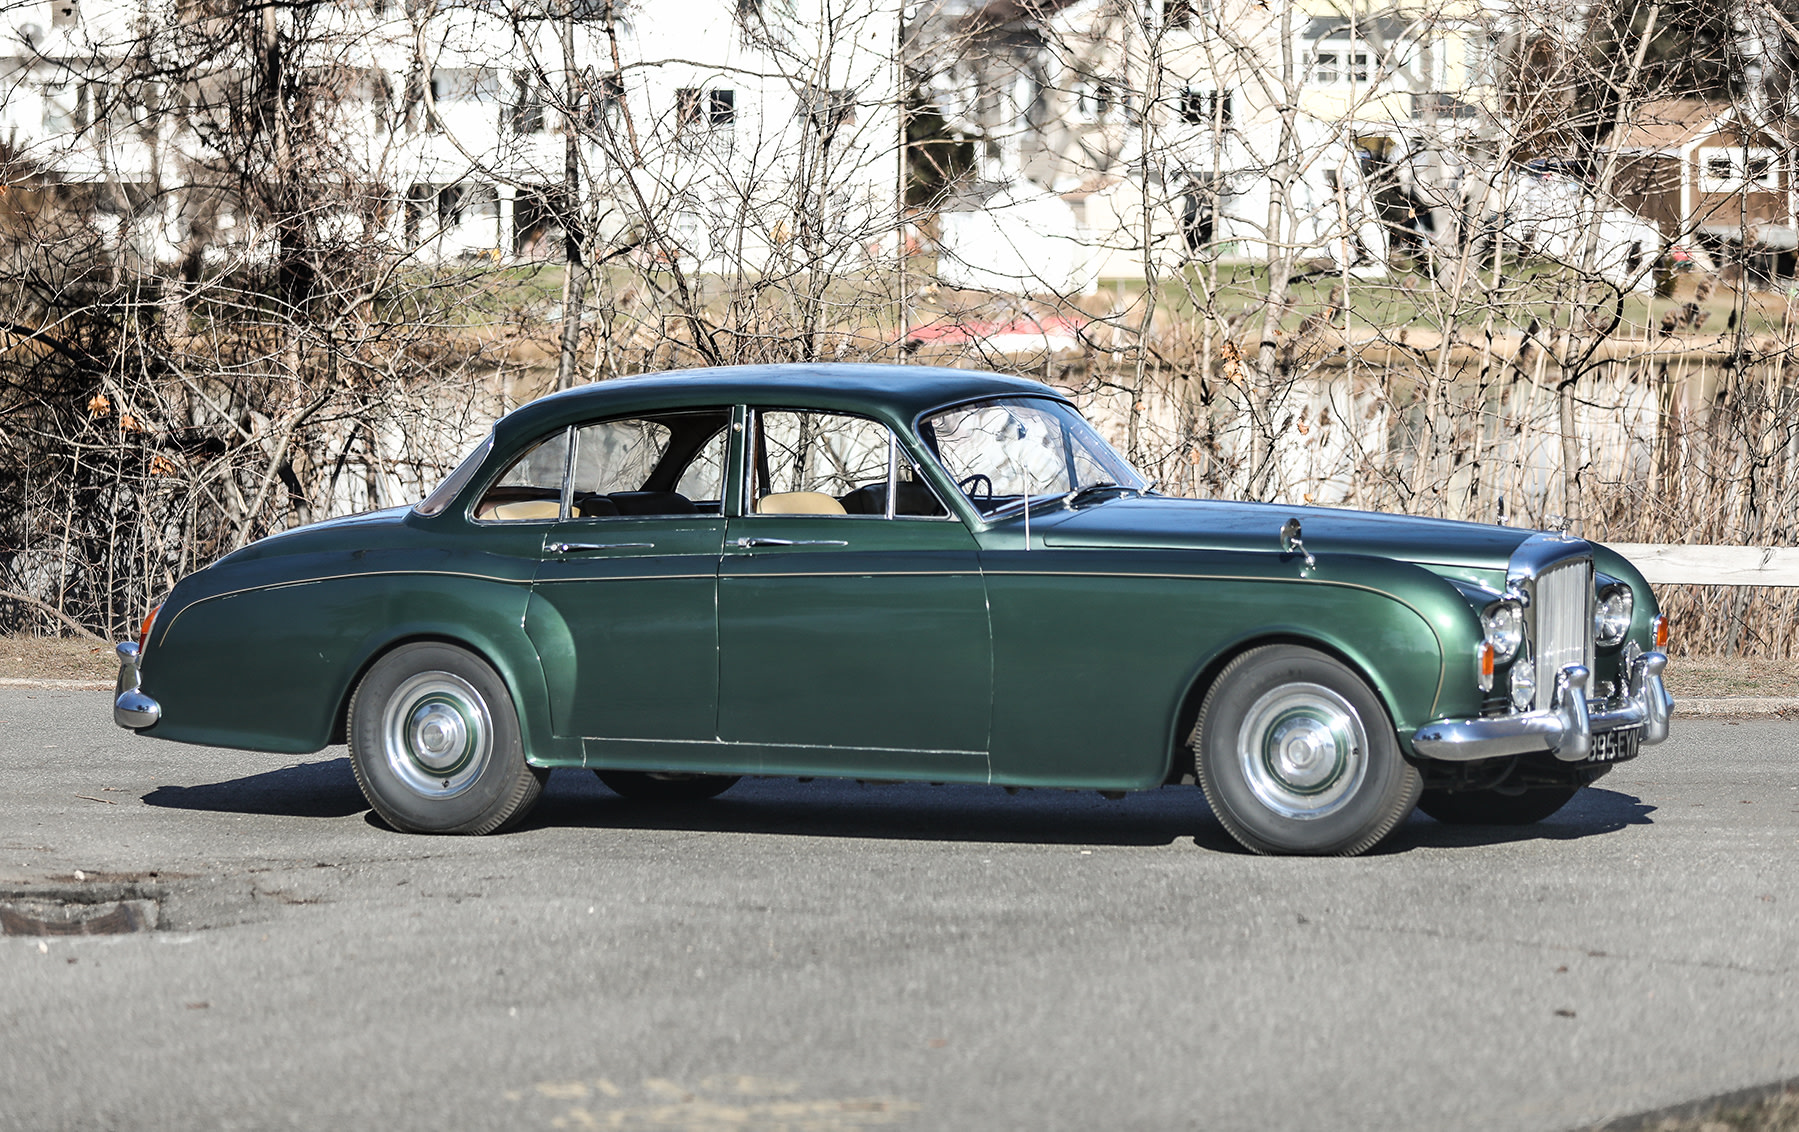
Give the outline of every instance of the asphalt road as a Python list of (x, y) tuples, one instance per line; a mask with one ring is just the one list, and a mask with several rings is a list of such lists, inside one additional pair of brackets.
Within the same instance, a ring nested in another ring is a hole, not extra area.
[(505, 837), (445, 840), (392, 834), (369, 817), (341, 748), (300, 760), (150, 742), (112, 728), (107, 694), (0, 689), (0, 893), (137, 883), (161, 898), (162, 931), (106, 937), (0, 937), (0, 1129), (265, 1128), (986, 1129), (1559, 1129), (1799, 1074), (1799, 724), (1678, 720), (1672, 741), (1623, 766), (1550, 821), (1523, 831), (1452, 829), (1415, 816), (1382, 853), (1354, 860), (1263, 860), (1236, 850), (1190, 787), (1106, 802), (1095, 795), (767, 780), (746, 782), (713, 803), (657, 810), (622, 801), (584, 772), (557, 772), (528, 826)]

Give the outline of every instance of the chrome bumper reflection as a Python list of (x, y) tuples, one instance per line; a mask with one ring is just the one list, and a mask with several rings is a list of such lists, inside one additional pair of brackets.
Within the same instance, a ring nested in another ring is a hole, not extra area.
[(1419, 728), (1412, 738), (1413, 749), (1422, 757), (1447, 761), (1467, 761), (1548, 751), (1567, 763), (1584, 761), (1592, 754), (1594, 734), (1625, 728), (1641, 728), (1641, 744), (1658, 744), (1667, 738), (1673, 702), (1661, 677), (1668, 658), (1658, 651), (1640, 655), (1631, 666), (1622, 698), (1592, 702), (1585, 696), (1590, 674), (1582, 665), (1568, 665), (1557, 676), (1550, 709), (1501, 716), (1437, 721)]
[(116, 653), (121, 663), (117, 679), (114, 712), (115, 723), (124, 728), (136, 730), (152, 726), (160, 719), (161, 709), (158, 703), (140, 691), (139, 658), (139, 646), (134, 642), (126, 642), (116, 645)]

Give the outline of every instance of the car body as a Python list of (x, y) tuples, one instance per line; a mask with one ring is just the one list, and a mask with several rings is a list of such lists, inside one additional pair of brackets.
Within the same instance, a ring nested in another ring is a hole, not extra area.
[(623, 793), (668, 798), (709, 796), (742, 775), (823, 776), (1138, 792), (1196, 778), (1229, 831), (1258, 852), (1355, 853), (1377, 843), (1418, 803), (1448, 821), (1534, 821), (1621, 760), (1666, 737), (1671, 704), (1661, 679), (1666, 626), (1640, 573), (1607, 547), (1563, 535), (1426, 518), (1158, 496), (1049, 385), (953, 368), (824, 364), (720, 368), (624, 378), (548, 396), (513, 411), (423, 504), (322, 522), (260, 540), (181, 580), (122, 655), (115, 720), (150, 737), (294, 755), (348, 740), (359, 779), (379, 814), (399, 829), (483, 833), (519, 820), (550, 767), (590, 767)]

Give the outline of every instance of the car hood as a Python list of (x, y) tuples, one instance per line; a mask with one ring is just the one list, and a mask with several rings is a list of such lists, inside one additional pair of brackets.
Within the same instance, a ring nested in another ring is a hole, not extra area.
[(1044, 544), (1052, 547), (1193, 549), (1267, 552), (1280, 550), (1280, 528), (1290, 518), (1300, 519), (1306, 549), (1314, 555), (1351, 554), (1400, 559), (1487, 584), (1501, 583), (1512, 552), (1536, 531), (1467, 522), (1330, 508), (1184, 499), (1150, 496), (1123, 498), (1035, 520)]

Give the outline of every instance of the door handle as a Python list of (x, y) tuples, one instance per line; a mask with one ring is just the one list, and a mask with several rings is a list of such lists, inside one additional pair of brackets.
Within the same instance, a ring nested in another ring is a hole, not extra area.
[(735, 545), (741, 549), (750, 549), (758, 547), (820, 546), (848, 546), (847, 540), (794, 540), (764, 537), (742, 537), (735, 540)]
[(653, 548), (655, 544), (644, 542), (614, 543), (596, 543), (556, 542), (546, 544), (546, 550), (559, 554), (584, 551), (641, 548)]

